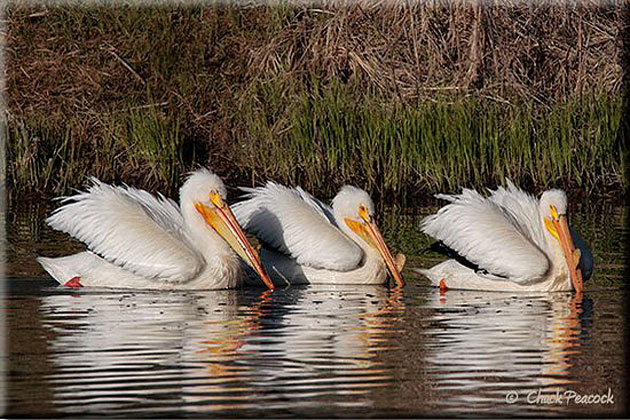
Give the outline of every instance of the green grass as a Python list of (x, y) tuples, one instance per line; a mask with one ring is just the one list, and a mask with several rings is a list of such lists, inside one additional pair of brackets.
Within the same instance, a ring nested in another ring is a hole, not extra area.
[(27, 128), (25, 125), (10, 126), (8, 132), (8, 178), (11, 186), (18, 191), (65, 189), (68, 181), (74, 180), (75, 168), (81, 164), (72, 140), (72, 132), (70, 128), (63, 132), (56, 131), (51, 127), (47, 126), (45, 121), (32, 121)]
[(10, 127), (8, 139), (8, 175), (10, 190), (14, 192), (64, 193), (83, 184), (87, 177), (92, 175), (107, 180), (123, 181), (150, 188), (159, 188), (171, 193), (177, 190), (183, 166), (184, 139), (181, 135), (179, 120), (158, 114), (154, 109), (131, 109), (123, 111), (105, 113), (98, 116), (101, 130), (90, 133), (89, 139), (78, 139), (72, 125), (57, 127), (49, 124), (44, 120), (39, 120), (23, 125)]
[(299, 184), (330, 196), (341, 183), (353, 183), (399, 198), (413, 196), (416, 191), (454, 191), (463, 186), (473, 187), (494, 186), (502, 183), (505, 178), (540, 189), (556, 186), (578, 189), (596, 195), (607, 187), (625, 188), (623, 155), (619, 138), (622, 113), (621, 97), (609, 98), (605, 95), (544, 107), (536, 107), (531, 103), (503, 104), (471, 97), (438, 99), (391, 109), (380, 107), (378, 100), (358, 101), (338, 87), (299, 97), (291, 104), (281, 103), (267, 86), (260, 94), (268, 100), (261, 108), (248, 110), (246, 136), (239, 141), (250, 151), (245, 163), (252, 167), (260, 178), (272, 177), (284, 182)]
[[(388, 195), (404, 205), (424, 194), (440, 191), (456, 191), (463, 187), (494, 187), (508, 177), (518, 184), (539, 190), (555, 186), (592, 195), (626, 188), (623, 172), (625, 165), (620, 135), (622, 98), (602, 96), (544, 107), (534, 107), (533, 103), (505, 104), (471, 97), (445, 98), (385, 109), (376, 98), (358, 101), (341, 86), (321, 89), (315, 84), (312, 94), (288, 95), (268, 84), (261, 89), (250, 103), (239, 111), (239, 125), (230, 134), (232, 141), (223, 156), (230, 166), (228, 182), (253, 183), (270, 179), (300, 185), (321, 195), (330, 196), (344, 183), (357, 184), (381, 197)], [(182, 174), (196, 166), (196, 156), (183, 151), (197, 150), (209, 140), (185, 130), (176, 114), (166, 115), (154, 107), (139, 109), (130, 108), (98, 115), (101, 129), (91, 133), (93, 144), (75, 138), (72, 126), (49, 127), (43, 119), (9, 129), (9, 178), (15, 190), (43, 190), (61, 192), (82, 183), (86, 175), (95, 175), (110, 179), (121, 179), (172, 192), (178, 188)]]
[(183, 139), (180, 132), (180, 124), (178, 120), (161, 119), (153, 107), (147, 111), (131, 111), (121, 125), (123, 130), (120, 134), (120, 138), (127, 152), (127, 158), (131, 167), (137, 170), (144, 167), (148, 168), (148, 177), (156, 183), (167, 186), (176, 186), (179, 178), (179, 173), (182, 169)]

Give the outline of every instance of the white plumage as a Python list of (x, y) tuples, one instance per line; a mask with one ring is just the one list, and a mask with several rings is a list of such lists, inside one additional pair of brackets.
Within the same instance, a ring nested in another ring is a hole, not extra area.
[(129, 187), (114, 187), (93, 178), (89, 190), (67, 198), (62, 201), (65, 205), (59, 208), (47, 219), (47, 223), (54, 229), (68, 233), (78, 240), (84, 242), (92, 251), (113, 263), (142, 277), (167, 281), (182, 282), (194, 277), (204, 265), (204, 261), (192, 244), (186, 229), (183, 218), (177, 206), (173, 201), (162, 196), (155, 197), (145, 191), (139, 190)]
[(464, 190), (460, 196), (438, 196), (452, 203), (444, 207), (437, 214), (426, 219), (423, 223), (423, 231), (439, 240), (465, 257), (470, 261), (497, 275), (507, 277), (518, 283), (524, 283), (544, 276), (549, 267), (549, 262), (541, 248), (546, 248), (546, 244), (534, 241), (521, 226), (517, 218), (504, 207), (500, 206), (491, 199), (486, 199), (473, 190)]
[[(156, 196), (128, 186), (111, 186), (93, 178), (87, 191), (63, 199), (63, 206), (57, 209), (46, 221), (54, 229), (66, 232), (87, 245), (89, 251), (62, 258), (37, 258), (43, 267), (57, 280), (63, 284), (74, 277), (79, 277), (82, 286), (145, 288), (191, 289), (231, 288), (240, 285), (242, 273), (237, 253), (255, 268), (258, 258), (247, 242), (240, 239), (240, 226), (218, 216), (231, 214), (228, 206), (223, 201), (226, 193), (225, 186), (218, 176), (205, 169), (200, 169), (190, 176), (180, 190), (180, 208), (171, 200), (161, 195)], [(212, 223), (208, 222), (201, 210), (210, 215)]]
[[(291, 189), (269, 181), (265, 187), (244, 190), (250, 193), (249, 200), (235, 204), (234, 211), (238, 221), (270, 247), (292, 257), (299, 265), (306, 265), (316, 268), (326, 268), (339, 271), (346, 271), (356, 268), (361, 261), (363, 254), (361, 248), (340, 230), (329, 215), (332, 215), (332, 209), (299, 188)], [(306, 235), (304, 231), (313, 232), (313, 235)]]
[(574, 232), (570, 232), (566, 221), (567, 201), (565, 193), (560, 190), (546, 191), (539, 200), (519, 189), (507, 179), (507, 188), (501, 187), (491, 193), (489, 197), (483, 197), (477, 191), (466, 189), (459, 195), (436, 195), (450, 203), (423, 221), (422, 230), (454, 251), (478, 269), (473, 269), (455, 260), (448, 260), (428, 270), (418, 270), (437, 284), (441, 283), (450, 288), (517, 291), (522, 290), (571, 290), (572, 283), (576, 290), (581, 291), (583, 268), (588, 277), (593, 266), (590, 252), (581, 239), (575, 238), (579, 247), (577, 252), (573, 240)]
[[(368, 194), (364, 191), (352, 186), (344, 186), (334, 199), (332, 209), (299, 187), (290, 188), (269, 181), (264, 187), (242, 189), (248, 193), (245, 200), (234, 205), (234, 214), (245, 229), (259, 238), (265, 246), (261, 255), (264, 265), (274, 281), (283, 284), (310, 283), (379, 284), (386, 282), (388, 267), (398, 282), (400, 275), (393, 262), (390, 253), (373, 221), (374, 205)], [(367, 234), (371, 228), (376, 234)]]

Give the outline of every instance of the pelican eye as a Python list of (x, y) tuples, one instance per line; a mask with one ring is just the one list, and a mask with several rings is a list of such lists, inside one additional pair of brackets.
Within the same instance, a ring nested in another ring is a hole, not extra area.
[(211, 189), (209, 195), (210, 200), (217, 208), (221, 208), (224, 206), (224, 202), (217, 191), (213, 189)]
[(557, 210), (557, 209), (553, 204), (549, 204), (551, 215), (554, 221), (558, 221), (559, 220), (559, 216)]
[(363, 205), (359, 205), (359, 214), (361, 218), (365, 221), (369, 223), (371, 221), (371, 217), (368, 213), (367, 208)]

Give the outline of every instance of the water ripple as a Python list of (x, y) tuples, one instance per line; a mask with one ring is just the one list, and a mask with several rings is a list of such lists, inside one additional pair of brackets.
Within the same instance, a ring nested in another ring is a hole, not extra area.
[[(149, 292), (100, 289), (71, 291), (50, 287), (50, 281), (21, 279), (12, 281), (1, 302), (7, 321), (7, 416), (48, 416), (172, 417), (195, 416), (243, 417), (382, 417), (526, 415), (537, 416), (597, 415), (617, 415), (625, 409), (625, 350), (623, 332), (626, 298), (619, 288), (594, 287), (580, 300), (569, 294), (519, 295), (448, 291), (445, 295), (407, 274), (408, 284), (402, 291), (378, 287), (295, 287), (268, 292), (257, 290), (202, 292)], [(595, 218), (605, 228), (605, 234), (588, 224), (598, 263), (599, 285), (621, 277), (625, 227), (605, 225), (609, 219)], [(528, 403), (528, 396), (548, 397), (571, 390), (584, 394), (606, 392), (609, 386), (615, 397), (613, 405), (592, 405)], [(58, 246), (59, 236), (41, 245), (53, 249)], [(518, 399), (509, 403), (506, 398), (513, 391)]]

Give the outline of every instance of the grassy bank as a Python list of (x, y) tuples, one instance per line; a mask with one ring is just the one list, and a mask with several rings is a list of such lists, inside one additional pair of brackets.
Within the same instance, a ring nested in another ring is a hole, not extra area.
[[(207, 164), (219, 168), (231, 183), (249, 184), (271, 179), (300, 185), (329, 197), (343, 183), (355, 183), (383, 196), (394, 197), (400, 202), (436, 191), (456, 191), (461, 186), (495, 186), (506, 177), (535, 190), (558, 186), (596, 196), (626, 188), (624, 177), (625, 162), (620, 133), (623, 112), (621, 98), (596, 97), (540, 109), (529, 103), (510, 105), (471, 98), (444, 98), (396, 108), (382, 108), (377, 101), (356, 101), (341, 88), (333, 88), (287, 101), (273, 102), (274, 92), (261, 93), (266, 102), (243, 107), (241, 115), (242, 128), (234, 132), (232, 145)], [(206, 141), (187, 132), (176, 116), (166, 116), (152, 108), (102, 114), (102, 130), (91, 134), (103, 140), (97, 147), (75, 140), (72, 127), (54, 128), (41, 121), (11, 128), (9, 134), (9, 179), (16, 191), (52, 191), (58, 194), (83, 183), (86, 173), (107, 179), (134, 180), (147, 187), (175, 192), (183, 174), (199, 162), (195, 151), (203, 148)]]
[[(252, 169), (257, 178), (275, 178), (331, 194), (342, 182), (352, 182), (398, 198), (412, 196), (418, 192), (453, 191), (462, 186), (480, 187), (501, 184), (505, 177), (536, 189), (559, 186), (596, 195), (606, 190), (625, 188), (623, 176), (625, 166), (619, 129), (623, 114), (621, 98), (596, 97), (540, 108), (529, 102), (512, 105), (474, 98), (442, 98), (391, 109), (382, 109), (377, 101), (355, 101), (340, 89), (334, 89), (298, 98), (291, 104), (267, 104), (267, 113), (247, 110), (247, 137), (239, 142), (248, 152), (241, 164)], [(270, 120), (269, 115), (278, 116)]]
[(318, 8), (308, 6), (173, 8), (56, 8), (10, 7), (7, 12), (8, 131), (7, 178), (10, 192), (56, 195), (83, 184), (86, 175), (174, 194), (184, 174), (199, 164), (212, 167), (231, 184), (252, 184), (268, 179), (299, 184), (328, 197), (343, 183), (354, 183), (404, 204), (438, 191), (453, 191), (462, 186), (494, 186), (506, 176), (534, 191), (557, 185), (581, 194), (617, 193), (626, 189), (620, 131), (623, 121), (621, 71), (618, 62), (624, 44), (610, 34), (625, 33), (621, 7), (519, 5), (492, 7), (456, 3), (364, 7), (322, 3)]

